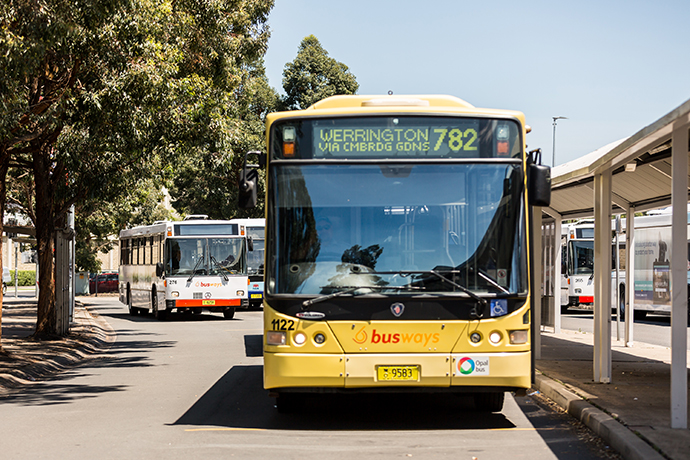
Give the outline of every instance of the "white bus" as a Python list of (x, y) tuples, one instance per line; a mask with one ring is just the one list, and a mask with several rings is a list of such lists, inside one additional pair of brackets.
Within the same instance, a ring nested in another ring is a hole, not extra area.
[[(568, 307), (572, 307), (592, 310), (594, 301), (594, 220), (583, 220), (562, 225), (561, 254), (561, 311), (566, 312)], [(611, 284), (612, 308), (619, 306), (623, 315), (624, 311), (625, 299), (625, 233), (619, 235), (618, 248), (619, 257), (616, 262), (616, 241), (614, 236), (612, 243), (611, 252), (612, 262)], [(618, 280), (616, 280), (616, 265), (617, 261), (619, 268)], [(612, 221), (612, 235), (615, 230), (615, 221)], [(622, 219), (622, 228), (626, 220)]]
[[(648, 215), (635, 218), (634, 313), (635, 319), (643, 319), (647, 313), (670, 314), (671, 308), (670, 264), (671, 217), (670, 209), (653, 211)], [(593, 233), (593, 221), (580, 221), (575, 223), (564, 225), (562, 233), (562, 259), (561, 308), (564, 313), (568, 307), (591, 309), (594, 297), (593, 282), (594, 246)], [(626, 218), (621, 220), (621, 233), (619, 237), (618, 252), (619, 273), (617, 282), (615, 273), (616, 263), (615, 237), (612, 244), (612, 273), (611, 306), (620, 308), (621, 318), (624, 314), (626, 290), (625, 278), (626, 262), (625, 240)], [(690, 269), (690, 212), (688, 214), (688, 265)], [(615, 230), (615, 221), (612, 221), (612, 230)], [(688, 286), (690, 286), (690, 270), (688, 275)]]
[(215, 220), (205, 220), (205, 216), (190, 216), (185, 221), (173, 222), (167, 221), (120, 231), (119, 300), (128, 306), (131, 315), (150, 311), (159, 319), (164, 319), (170, 311), (201, 313), (203, 309), (215, 312), (222, 312), (226, 319), (233, 318), (236, 308), (248, 308), (247, 288), (248, 284), (246, 237), (240, 234), (240, 225), (229, 221)]
[(261, 218), (237, 218), (229, 222), (236, 223), (240, 226), (240, 234), (247, 237), (247, 262), (249, 279), (248, 292), (249, 306), (253, 308), (260, 308), (263, 302), (264, 280), (264, 258), (265, 236), (265, 219)]

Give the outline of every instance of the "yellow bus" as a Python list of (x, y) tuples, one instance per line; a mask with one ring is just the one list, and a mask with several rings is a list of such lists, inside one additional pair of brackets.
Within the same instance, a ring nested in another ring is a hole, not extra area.
[(525, 152), (526, 125), (522, 112), (480, 109), (452, 96), (331, 96), (304, 110), (269, 114), (267, 121), (267, 154), (257, 152), (259, 165), (244, 164), (240, 177), (240, 207), (252, 207), (256, 203), (258, 168), (266, 166), (266, 224), (264, 326), (264, 387), (276, 398), (278, 411), (292, 411), (306, 392), (470, 392), (479, 411), (502, 411), (505, 391), (523, 391), (531, 386), (533, 367), (530, 349), (532, 325), (530, 311), (540, 298), (531, 290), (530, 207), (548, 205), (550, 197), (550, 169), (541, 165), (540, 153)]

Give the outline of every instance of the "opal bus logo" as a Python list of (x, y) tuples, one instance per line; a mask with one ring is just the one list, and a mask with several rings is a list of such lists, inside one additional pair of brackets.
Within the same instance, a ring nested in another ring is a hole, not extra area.
[(485, 375), (490, 375), (490, 371), (489, 364), (490, 360), (488, 356), (475, 356), (471, 358), (467, 356), (457, 359), (457, 370), (456, 375), (467, 376)]
[(473, 373), (475, 369), (475, 363), (471, 358), (465, 357), (459, 360), (458, 365), (458, 369), (461, 374), (466, 375)]

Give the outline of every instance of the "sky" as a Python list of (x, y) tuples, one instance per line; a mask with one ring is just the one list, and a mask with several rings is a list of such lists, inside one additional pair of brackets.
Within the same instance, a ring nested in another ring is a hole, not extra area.
[(265, 63), (269, 84), (283, 95), (282, 76), (285, 65), (295, 59), (299, 45), (305, 36), (314, 35), (332, 58), (346, 65), (355, 76), (359, 85), (358, 94), (448, 94), (461, 98), (477, 107), (517, 110), (523, 112), (532, 131), (527, 137), (528, 149), (542, 148), (545, 164), (551, 165), (553, 154), (553, 117), (568, 117), (557, 121), (555, 165), (574, 160), (607, 144), (632, 135), (690, 99), (690, 0), (602, 0), (550, 1), (380, 0), (276, 0), (268, 21), (271, 32)]

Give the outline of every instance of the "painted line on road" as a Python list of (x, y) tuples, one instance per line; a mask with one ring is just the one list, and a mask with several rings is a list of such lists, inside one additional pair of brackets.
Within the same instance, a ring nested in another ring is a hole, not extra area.
[(551, 431), (564, 430), (568, 430), (568, 428), (562, 427), (564, 428), (559, 427), (547, 428), (519, 428), (515, 427), (517, 428), (500, 428), (488, 429), (488, 431), (538, 431), (536, 432), (543, 431)]
[(200, 428), (196, 429), (185, 429), (186, 432), (193, 432), (214, 431), (266, 431), (266, 429), (252, 428)]

